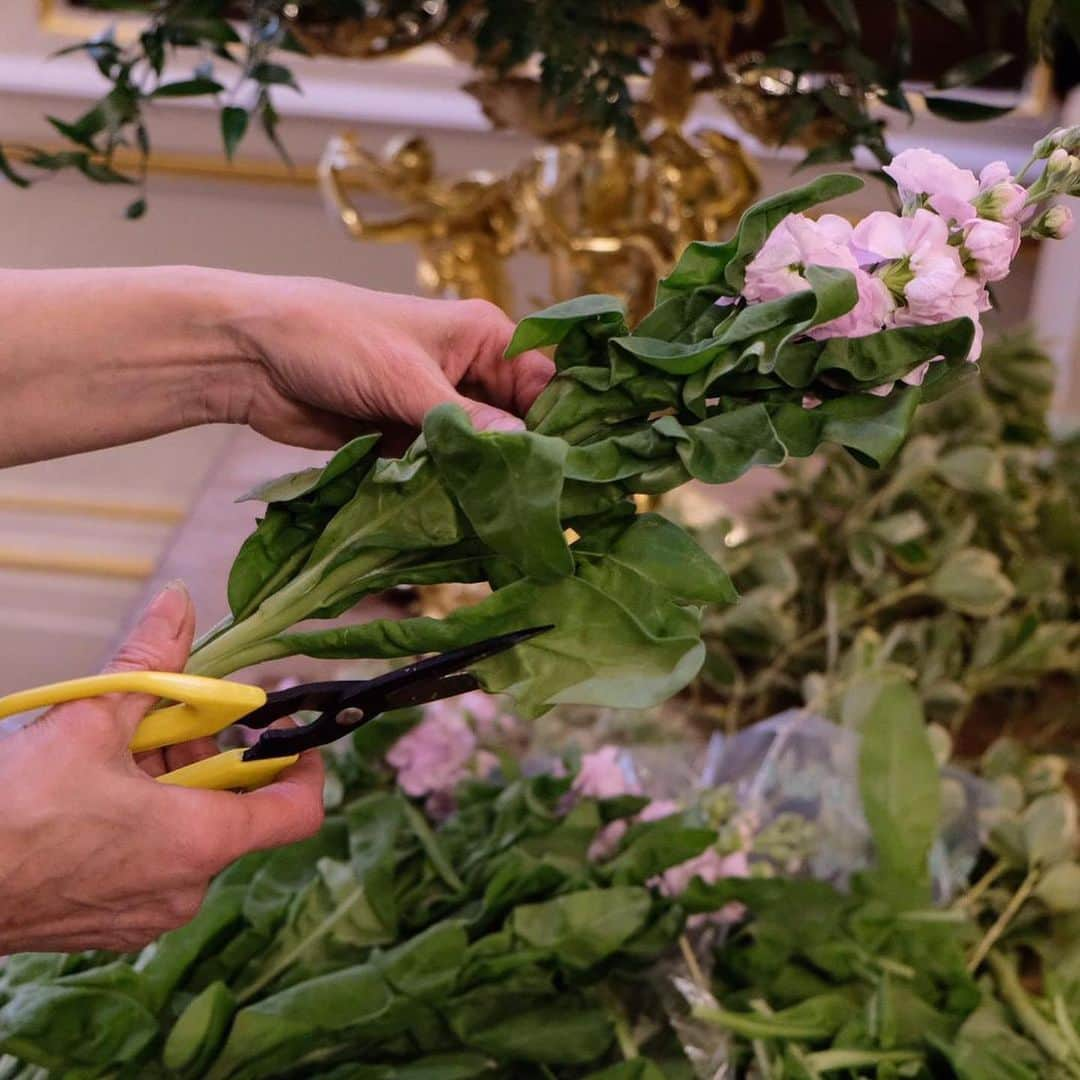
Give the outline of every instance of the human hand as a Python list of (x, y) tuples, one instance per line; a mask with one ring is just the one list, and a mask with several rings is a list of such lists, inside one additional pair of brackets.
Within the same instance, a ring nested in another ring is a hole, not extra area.
[(244, 407), (243, 419), (259, 432), (277, 440), (313, 448), (334, 448), (371, 425), (390, 432), (394, 443), (419, 428), (427, 411), (442, 402), (453, 402), (465, 409), (477, 429), (516, 430), (524, 426), (516, 417), (524, 414), (554, 373), (552, 362), (538, 352), (529, 352), (509, 362), (503, 355), (515, 325), (497, 306), (481, 300), (435, 300), (369, 290), (323, 279), (245, 277), (246, 300), (237, 305), (232, 324), (257, 361), (246, 395), (234, 399), (233, 408)]
[[(308, 754), (271, 785), (246, 795), (188, 789), (157, 784), (151, 777), (205, 755), (210, 745), (190, 744), (134, 759), (127, 744), (154, 699), (141, 695), (113, 695), (56, 706), (33, 725), (4, 740), (0, 761), (0, 953), (98, 948), (132, 951), (195, 916), (212, 876), (245, 853), (298, 841), (316, 832), (322, 821), (322, 764), (318, 753)], [(179, 670), (188, 658), (195, 616), (187, 591), (177, 584), (158, 594), (108, 670)]]

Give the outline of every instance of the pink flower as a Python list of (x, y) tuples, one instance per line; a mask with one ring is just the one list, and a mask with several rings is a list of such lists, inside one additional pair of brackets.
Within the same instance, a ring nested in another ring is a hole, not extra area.
[(995, 161), (982, 168), (979, 179), (979, 194), (975, 200), (974, 205), (980, 217), (999, 222), (1012, 222), (1021, 220), (1031, 212), (1023, 207), (1027, 197), (1027, 189), (1015, 182), (1007, 164), (1003, 161)]
[[(588, 858), (592, 861), (604, 861), (613, 855), (630, 825), (625, 819), (619, 819), (608, 824), (598, 832), (588, 850)], [(653, 800), (637, 814), (633, 821), (640, 822), (655, 821), (678, 812), (681, 808), (678, 803), (671, 800)]]
[(974, 265), (976, 275), (981, 282), (992, 282), (1000, 280), (1007, 275), (1020, 244), (1020, 225), (976, 218), (964, 226), (963, 247)]
[[(885, 269), (882, 275), (887, 284), (897, 283), (897, 288), (906, 302), (908, 314), (904, 317), (908, 323), (931, 324), (945, 321), (956, 316), (954, 296), (966, 275), (956, 247), (949, 245), (949, 228), (941, 217), (925, 209), (917, 209), (911, 217), (901, 217), (885, 211), (872, 212), (856, 226), (854, 231), (855, 243), (885, 261), (894, 261), (894, 266)], [(898, 308), (893, 316), (898, 319), (903, 308)]]
[(1056, 204), (1047, 209), (1036, 219), (1031, 228), (1031, 234), (1035, 236), (1050, 239), (1061, 239), (1067, 236), (1072, 232), (1074, 225), (1074, 220), (1072, 212), (1067, 206)]
[[(973, 277), (964, 276), (957, 284), (949, 298), (947, 319), (967, 316), (974, 324), (974, 338), (967, 360), (974, 362), (980, 357), (983, 335), (979, 315), (990, 308), (989, 295), (985, 287)], [(893, 318), (894, 325), (920, 325), (943, 321), (940, 317), (928, 318), (924, 317), (931, 305), (910, 305), (896, 309)]]
[(807, 265), (831, 266), (856, 271), (857, 263), (849, 245), (852, 230), (849, 223), (837, 215), (826, 214), (814, 221), (801, 214), (789, 214), (774, 228), (757, 254), (747, 267), (743, 294), (749, 302), (775, 300), (810, 287), (802, 273)]
[(979, 192), (979, 182), (970, 170), (961, 169), (942, 155), (923, 148), (908, 149), (896, 156), (884, 170), (896, 183), (905, 206), (905, 211), (918, 207), (923, 201), (946, 219), (952, 219), (961, 225), (975, 216), (974, 201)]
[(852, 228), (847, 219), (828, 213), (813, 221), (801, 214), (792, 214), (784, 218), (770, 234), (762, 248), (748, 266), (743, 294), (749, 302), (773, 300), (810, 288), (804, 269), (809, 265), (826, 266), (848, 270), (855, 277), (858, 299), (851, 311), (810, 331), (809, 336), (818, 339), (865, 336), (882, 328), (892, 304), (888, 290), (878, 281), (860, 269), (852, 244)]
[(593, 752), (583, 756), (580, 769), (572, 784), (572, 792), (579, 796), (603, 799), (629, 794), (639, 794), (639, 788), (628, 776), (620, 762), (621, 751), (617, 747), (606, 745)]
[(469, 763), (476, 749), (476, 738), (463, 716), (430, 709), (422, 721), (395, 742), (386, 755), (387, 763), (397, 770), (397, 782), (406, 794), (415, 797), (452, 790), (458, 781), (469, 774)]
[(859, 337), (874, 333), (883, 327), (894, 305), (894, 301), (885, 283), (878, 277), (857, 268), (853, 271), (858, 295), (856, 305), (847, 313), (810, 330), (809, 336), (819, 340), (834, 337)]
[[(668, 869), (661, 876), (658, 883), (661, 892), (668, 896), (677, 897), (684, 892), (695, 878), (700, 877), (706, 885), (729, 877), (747, 877), (751, 873), (747, 854), (743, 851), (737, 851), (723, 856), (712, 846), (699, 855), (683, 863)], [(738, 921), (746, 911), (741, 903), (733, 902), (708, 915), (698, 915), (691, 918), (690, 925), (696, 925), (705, 922), (732, 923)]]

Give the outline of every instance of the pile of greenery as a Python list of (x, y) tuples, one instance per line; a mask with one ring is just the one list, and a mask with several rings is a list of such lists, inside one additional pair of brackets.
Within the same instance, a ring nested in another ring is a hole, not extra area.
[[(698, 876), (674, 899), (656, 875), (712, 848), (727, 852), (732, 792), (720, 788), (659, 820), (631, 822), (647, 799), (574, 797), (576, 766), (524, 776), (508, 759), (500, 772), (458, 785), (455, 810), (440, 820), (396, 789), (382, 756), (417, 716), (389, 715), (355, 734), (345, 754), (331, 759), (327, 824), (315, 839), (282, 850), (249, 855), (217, 878), (197, 918), (133, 956), (26, 954), (8, 958), (0, 974), (0, 1072), (4, 1079), (332, 1080), (676, 1080), (727, 1075), (738, 1080), (888, 1080), (1069, 1080), (1080, 1075), (1080, 873), (1075, 802), (1062, 787), (1062, 762), (999, 743), (983, 762), (999, 793), (990, 840), (966, 889), (945, 908), (933, 905), (928, 861), (948, 822), (956, 776), (942, 774), (917, 696), (903, 683), (876, 679), (851, 688), (843, 720), (862, 734), (857, 779), (876, 854), (874, 868), (855, 876), (849, 893), (806, 878), (780, 877), (759, 836), (748, 840), (753, 876), (706, 882)], [(630, 826), (599, 858), (596, 842), (622, 820)]]
[[(307, 0), (299, 4), (276, 0), (84, 0), (88, 8), (141, 14), (147, 21), (129, 42), (108, 33), (63, 51), (83, 51), (110, 85), (106, 95), (76, 119), (47, 118), (68, 145), (59, 152), (12, 146), (0, 151), (0, 174), (21, 187), (30, 183), (30, 176), (72, 169), (97, 182), (145, 185), (155, 103), (202, 96), (218, 103), (224, 150), (231, 157), (254, 121), (287, 161), (275, 98), (300, 89), (289, 64), (291, 55), (304, 52), (303, 40), (332, 51), (339, 32), (347, 55), (379, 56), (435, 40), (466, 56), (484, 76), (496, 79), (536, 68), (540, 98), (558, 112), (578, 117), (584, 129), (609, 130), (640, 145), (640, 119), (629, 84), (663, 57), (695, 65), (694, 88), (706, 92), (736, 85), (749, 74), (766, 74), (772, 87), (760, 107), (790, 109), (781, 139), (795, 139), (813, 123), (830, 131), (829, 139), (811, 149), (808, 162), (844, 161), (863, 145), (884, 163), (889, 160), (878, 102), (911, 114), (906, 88), (915, 78), (947, 92), (923, 95), (929, 110), (956, 121), (984, 120), (1009, 110), (951, 95), (954, 89), (979, 85), (1005, 68), (1018, 73), (1042, 57), (1052, 57), (1061, 42), (1080, 39), (1080, 24), (1071, 3), (1060, 0), (897, 0), (889, 5), (891, 32), (883, 36), (880, 18), (861, 21), (876, 7), (847, 0), (786, 0), (781, 11), (739, 0), (689, 0), (677, 6), (662, 0), (535, 1), (526, 5), (496, 0)], [(924, 57), (926, 44), (954, 34), (948, 63)], [(116, 152), (122, 147), (136, 148), (140, 163), (130, 172), (118, 167)], [(126, 211), (134, 219), (146, 211), (142, 193)], [(15, 155), (31, 172), (12, 166)]]
[(1063, 783), (1063, 761), (1029, 754), (1014, 744), (996, 743), (983, 761), (983, 774), (994, 779), (999, 799), (990, 838), (970, 885), (945, 908), (931, 906), (930, 851), (940, 832), (951, 779), (940, 775), (917, 695), (906, 683), (876, 679), (853, 688), (845, 698), (844, 720), (862, 730), (858, 783), (876, 849), (876, 866), (854, 877), (849, 893), (807, 878), (731, 879), (710, 887), (692, 886), (683, 902), (733, 900), (745, 903), (749, 917), (715, 952), (711, 983), (697, 970), (679, 982), (697, 1023), (686, 1030), (686, 1039), (728, 1065), (727, 1076), (757, 1080), (818, 1080), (822, 1077), (933, 1080), (1064, 1080), (1080, 1077), (1080, 875), (1076, 802)]
[[(753, 466), (810, 455), (824, 442), (838, 443), (865, 465), (884, 465), (902, 445), (917, 407), (976, 373), (967, 359), (974, 329), (970, 319), (890, 329), (855, 339), (810, 340), (805, 332), (848, 311), (857, 302), (854, 278), (847, 271), (810, 265), (806, 271), (810, 289), (750, 306), (740, 296), (747, 265), (780, 219), (859, 188), (859, 179), (836, 173), (763, 201), (746, 212), (735, 235), (725, 243), (692, 243), (661, 286), (656, 308), (630, 332), (622, 304), (611, 296), (587, 296), (555, 306), (521, 321), (509, 353), (554, 344), (558, 373), (529, 411), (525, 433), (477, 433), (461, 410), (445, 405), (427, 415), (422, 436), (401, 459), (376, 459), (376, 436), (363, 436), (340, 450), (326, 466), (274, 481), (253, 492), (269, 509), (236, 558), (227, 587), (232, 616), (198, 645), (188, 668), (193, 673), (216, 676), (286, 655), (387, 658), (439, 651), (526, 626), (551, 623), (557, 628), (479, 667), (486, 689), (509, 692), (526, 716), (560, 703), (640, 708), (661, 702), (691, 681), (705, 657), (699, 634), (702, 604), (730, 604), (736, 596), (724, 571), (679, 526), (656, 515), (637, 514), (633, 494), (667, 491), (692, 478), (715, 484), (731, 481)], [(339, 616), (365, 596), (392, 586), (487, 581), (494, 591), (484, 600), (441, 619), (417, 618), (302, 632), (292, 629), (301, 620)], [(936, 356), (921, 386), (896, 385), (883, 396), (866, 392), (896, 380)], [(804, 408), (807, 393), (822, 403)]]
[(439, 825), (396, 789), (387, 771), (376, 768), (386, 748), (415, 718), (396, 714), (358, 731), (346, 756), (333, 760), (330, 813), (321, 834), (306, 842), (244, 858), (217, 878), (197, 918), (134, 956), (29, 954), (8, 958), (0, 975), (0, 1066), (4, 1080), (52, 1077), (223, 1080), (320, 1076), (340, 1080), (464, 1080), (471, 1077), (631, 1079), (651, 1075), (623, 1057), (641, 1053), (674, 1078), (692, 1075), (670, 1027), (656, 1027), (639, 1048), (630, 1032), (639, 1018), (662, 1012), (647, 970), (680, 936), (686, 912), (648, 883), (665, 868), (701, 853), (717, 836), (698, 811), (630, 827), (614, 857), (600, 865), (588, 859), (589, 848), (604, 825), (633, 816), (646, 799), (569, 799), (574, 772), (473, 781), (458, 787), (455, 815)]
[[(819, 472), (795, 466), (784, 489), (755, 510), (749, 539), (730, 548), (722, 543), (729, 526), (719, 521), (698, 536), (723, 561), (741, 594), (738, 606), (706, 615), (704, 632), (710, 655), (702, 674), (702, 692), (722, 703), (716, 718), (734, 726), (760, 719), (795, 703), (830, 712), (850, 681), (867, 672), (895, 672), (914, 680), (930, 717), (961, 733), (966, 722), (1000, 730), (1015, 721), (1045, 745), (1076, 744), (1076, 725), (1070, 710), (1080, 686), (1080, 439), (1054, 439), (1046, 423), (1053, 386), (1053, 362), (1024, 335), (1004, 338), (983, 352), (980, 377), (918, 414), (911, 438), (888, 473), (861, 470), (847, 456), (825, 451)], [(1040, 694), (1048, 700), (1041, 714), (1037, 708)]]

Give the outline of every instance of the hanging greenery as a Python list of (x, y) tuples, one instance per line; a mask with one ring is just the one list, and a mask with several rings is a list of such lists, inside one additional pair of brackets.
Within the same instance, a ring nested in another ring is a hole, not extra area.
[[(714, 93), (741, 122), (752, 112), (771, 141), (801, 143), (807, 130), (817, 133), (806, 162), (846, 161), (862, 145), (884, 163), (889, 158), (877, 105), (912, 112), (905, 89), (914, 81), (939, 88), (924, 96), (929, 110), (954, 120), (983, 120), (1008, 110), (953, 95), (954, 90), (1004, 80), (1014, 87), (1034, 60), (1052, 57), (1059, 43), (1080, 38), (1080, 17), (1066, 0), (892, 0), (887, 4), (839, 0), (690, 0), (672, 5), (668, 0), (536, 0), (527, 4), (496, 0), (120, 0), (82, 0), (85, 7), (146, 17), (137, 33), (120, 37), (110, 31), (61, 51), (84, 54), (110, 84), (106, 93), (79, 117), (47, 119), (67, 145), (53, 152), (25, 146), (0, 147), (0, 173), (20, 187), (39, 175), (74, 169), (93, 181), (144, 187), (155, 103), (173, 99), (210, 98), (218, 105), (223, 152), (230, 158), (254, 126), (288, 159), (279, 129), (279, 95), (300, 91), (290, 59), (304, 52), (376, 58), (435, 41), (471, 62), (486, 89), (514, 77), (552, 116), (574, 116), (569, 135), (607, 131), (636, 143), (650, 108), (634, 100), (633, 79), (656, 72), (658, 62), (677, 61), (684, 67), (687, 93)], [(135, 219), (147, 206), (142, 190), (126, 212)], [(135, 149), (135, 166), (119, 165), (119, 149)]]

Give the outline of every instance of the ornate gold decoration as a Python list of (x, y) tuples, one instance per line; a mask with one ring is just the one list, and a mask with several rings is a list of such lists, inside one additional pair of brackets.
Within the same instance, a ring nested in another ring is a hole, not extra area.
[[(333, 138), (319, 167), (325, 197), (347, 230), (357, 239), (417, 243), (422, 251), (417, 275), (422, 286), (437, 294), (488, 298), (511, 312), (514, 306), (505, 270), (506, 259), (522, 251), (541, 253), (548, 258), (552, 300), (588, 291), (624, 295), (635, 318), (651, 305), (657, 279), (691, 239), (716, 239), (726, 234), (759, 189), (756, 169), (736, 141), (713, 129), (686, 135), (681, 130), (692, 88), (686, 65), (658, 65), (645, 152), (610, 137), (590, 137), (540, 105), (534, 83), (524, 78), (476, 85), (489, 116), (554, 140), (503, 177), (480, 171), (449, 179), (438, 176), (431, 146), (420, 137), (393, 140), (380, 154), (362, 147), (354, 135)], [(381, 214), (369, 208), (371, 195), (398, 205)]]

